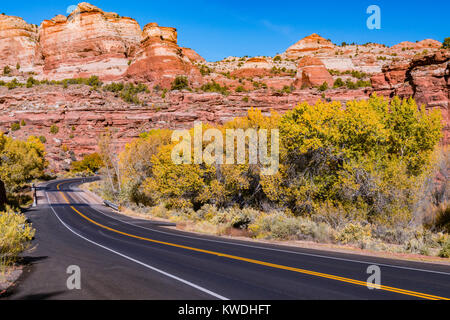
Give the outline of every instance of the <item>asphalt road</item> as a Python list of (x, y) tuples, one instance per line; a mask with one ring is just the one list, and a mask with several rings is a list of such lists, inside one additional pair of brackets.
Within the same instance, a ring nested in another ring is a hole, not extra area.
[[(39, 205), (27, 214), (37, 231), (34, 248), (25, 259), (30, 263), (17, 285), (9, 291), (7, 299), (74, 299), (193, 300), (227, 300), (362, 299), (366, 300), (427, 299), (450, 298), (450, 266), (397, 260), (266, 244), (195, 235), (165, 228), (156, 222), (137, 220), (118, 214), (103, 206), (90, 203), (92, 199), (77, 187), (82, 181), (76, 179), (48, 183), (39, 190)], [(81, 290), (69, 290), (66, 283), (70, 275), (67, 271), (68, 266), (79, 266), (81, 273)], [(381, 271), (381, 289), (367, 288), (368, 268), (372, 265), (378, 265)]]

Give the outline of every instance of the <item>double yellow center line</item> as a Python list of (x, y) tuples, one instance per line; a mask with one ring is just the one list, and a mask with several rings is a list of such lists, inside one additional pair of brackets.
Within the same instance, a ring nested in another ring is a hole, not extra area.
[[(179, 248), (201, 253), (217, 256), (234, 260), (242, 261), (258, 265), (284, 270), (338, 281), (381, 290), (397, 293), (429, 300), (450, 300), (450, 299), (433, 295), (386, 286), (382, 285), (378, 285), (366, 282), (343, 277), (296, 268), (262, 261), (242, 257), (206, 250), (196, 248), (172, 243), (155, 240), (123, 232), (98, 223), (85, 215), (74, 207), (70, 206), (72, 210), (84, 219), (97, 226), (103, 229), (129, 237), (153, 243)], [(63, 192), (60, 192), (65, 201), (70, 205), (70, 201)], [(62, 183), (56, 187), (60, 191), (60, 186), (64, 183)]]

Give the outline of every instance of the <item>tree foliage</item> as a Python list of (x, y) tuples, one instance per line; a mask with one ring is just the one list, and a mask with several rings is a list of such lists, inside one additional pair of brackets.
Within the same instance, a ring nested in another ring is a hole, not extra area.
[(42, 176), (47, 165), (45, 158), (45, 148), (38, 138), (33, 136), (29, 137), (27, 141), (17, 140), (13, 139), (2, 134), (0, 137), (0, 179), (6, 184), (6, 190), (10, 192), (20, 187), (25, 183), (31, 180), (38, 178)]
[[(441, 114), (437, 111), (428, 112), (423, 108), (419, 108), (412, 99), (402, 101), (395, 97), (392, 102), (373, 95), (368, 101), (350, 101), (344, 107), (338, 102), (327, 103), (320, 101), (313, 105), (303, 103), (283, 116), (276, 114), (267, 116), (256, 110), (250, 110), (246, 117), (238, 118), (216, 128), (224, 134), (227, 129), (280, 129), (280, 169), (275, 175), (267, 176), (261, 174), (261, 165), (248, 164), (248, 155), (245, 163), (238, 165), (218, 165), (196, 164), (176, 165), (170, 157), (175, 143), (171, 142), (170, 131), (153, 131), (132, 142), (120, 156), (119, 167), (124, 199), (138, 203), (155, 205), (162, 203), (171, 208), (200, 208), (205, 205), (213, 205), (220, 208), (239, 207), (253, 207), (258, 209), (287, 211), (297, 216), (305, 216), (335, 225), (349, 220), (385, 224), (407, 224), (412, 221), (426, 178), (430, 173), (435, 149), (441, 137)], [(212, 126), (205, 125), (203, 132)], [(206, 148), (208, 144), (204, 142), (202, 147)], [(245, 142), (248, 151), (248, 138)]]

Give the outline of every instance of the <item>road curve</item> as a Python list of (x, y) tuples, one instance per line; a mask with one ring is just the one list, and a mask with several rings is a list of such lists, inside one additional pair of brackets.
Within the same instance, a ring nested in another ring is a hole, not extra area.
[[(9, 292), (8, 299), (113, 299), (206, 300), (212, 299), (229, 300), (363, 299), (368, 300), (425, 299), (430, 300), (450, 298), (450, 266), (389, 259), (257, 243), (191, 234), (166, 228), (155, 222), (132, 219), (114, 212), (98, 204), (93, 204), (88, 196), (78, 187), (84, 179), (73, 179), (52, 182), (43, 185), (39, 193), (39, 206), (28, 213), (29, 218), (37, 230), (35, 249), (27, 258), (31, 264), (17, 285)], [(78, 290), (67, 290), (67, 268), (74, 265), (80, 267), (82, 289)], [(368, 289), (367, 285), (368, 269), (372, 264), (381, 268), (381, 287)]]

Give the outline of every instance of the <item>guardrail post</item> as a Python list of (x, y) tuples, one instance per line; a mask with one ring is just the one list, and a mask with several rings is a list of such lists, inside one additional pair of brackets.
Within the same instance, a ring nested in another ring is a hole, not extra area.
[(37, 207), (38, 202), (37, 193), (37, 189), (34, 183), (32, 184), (33, 200), (33, 207)]

